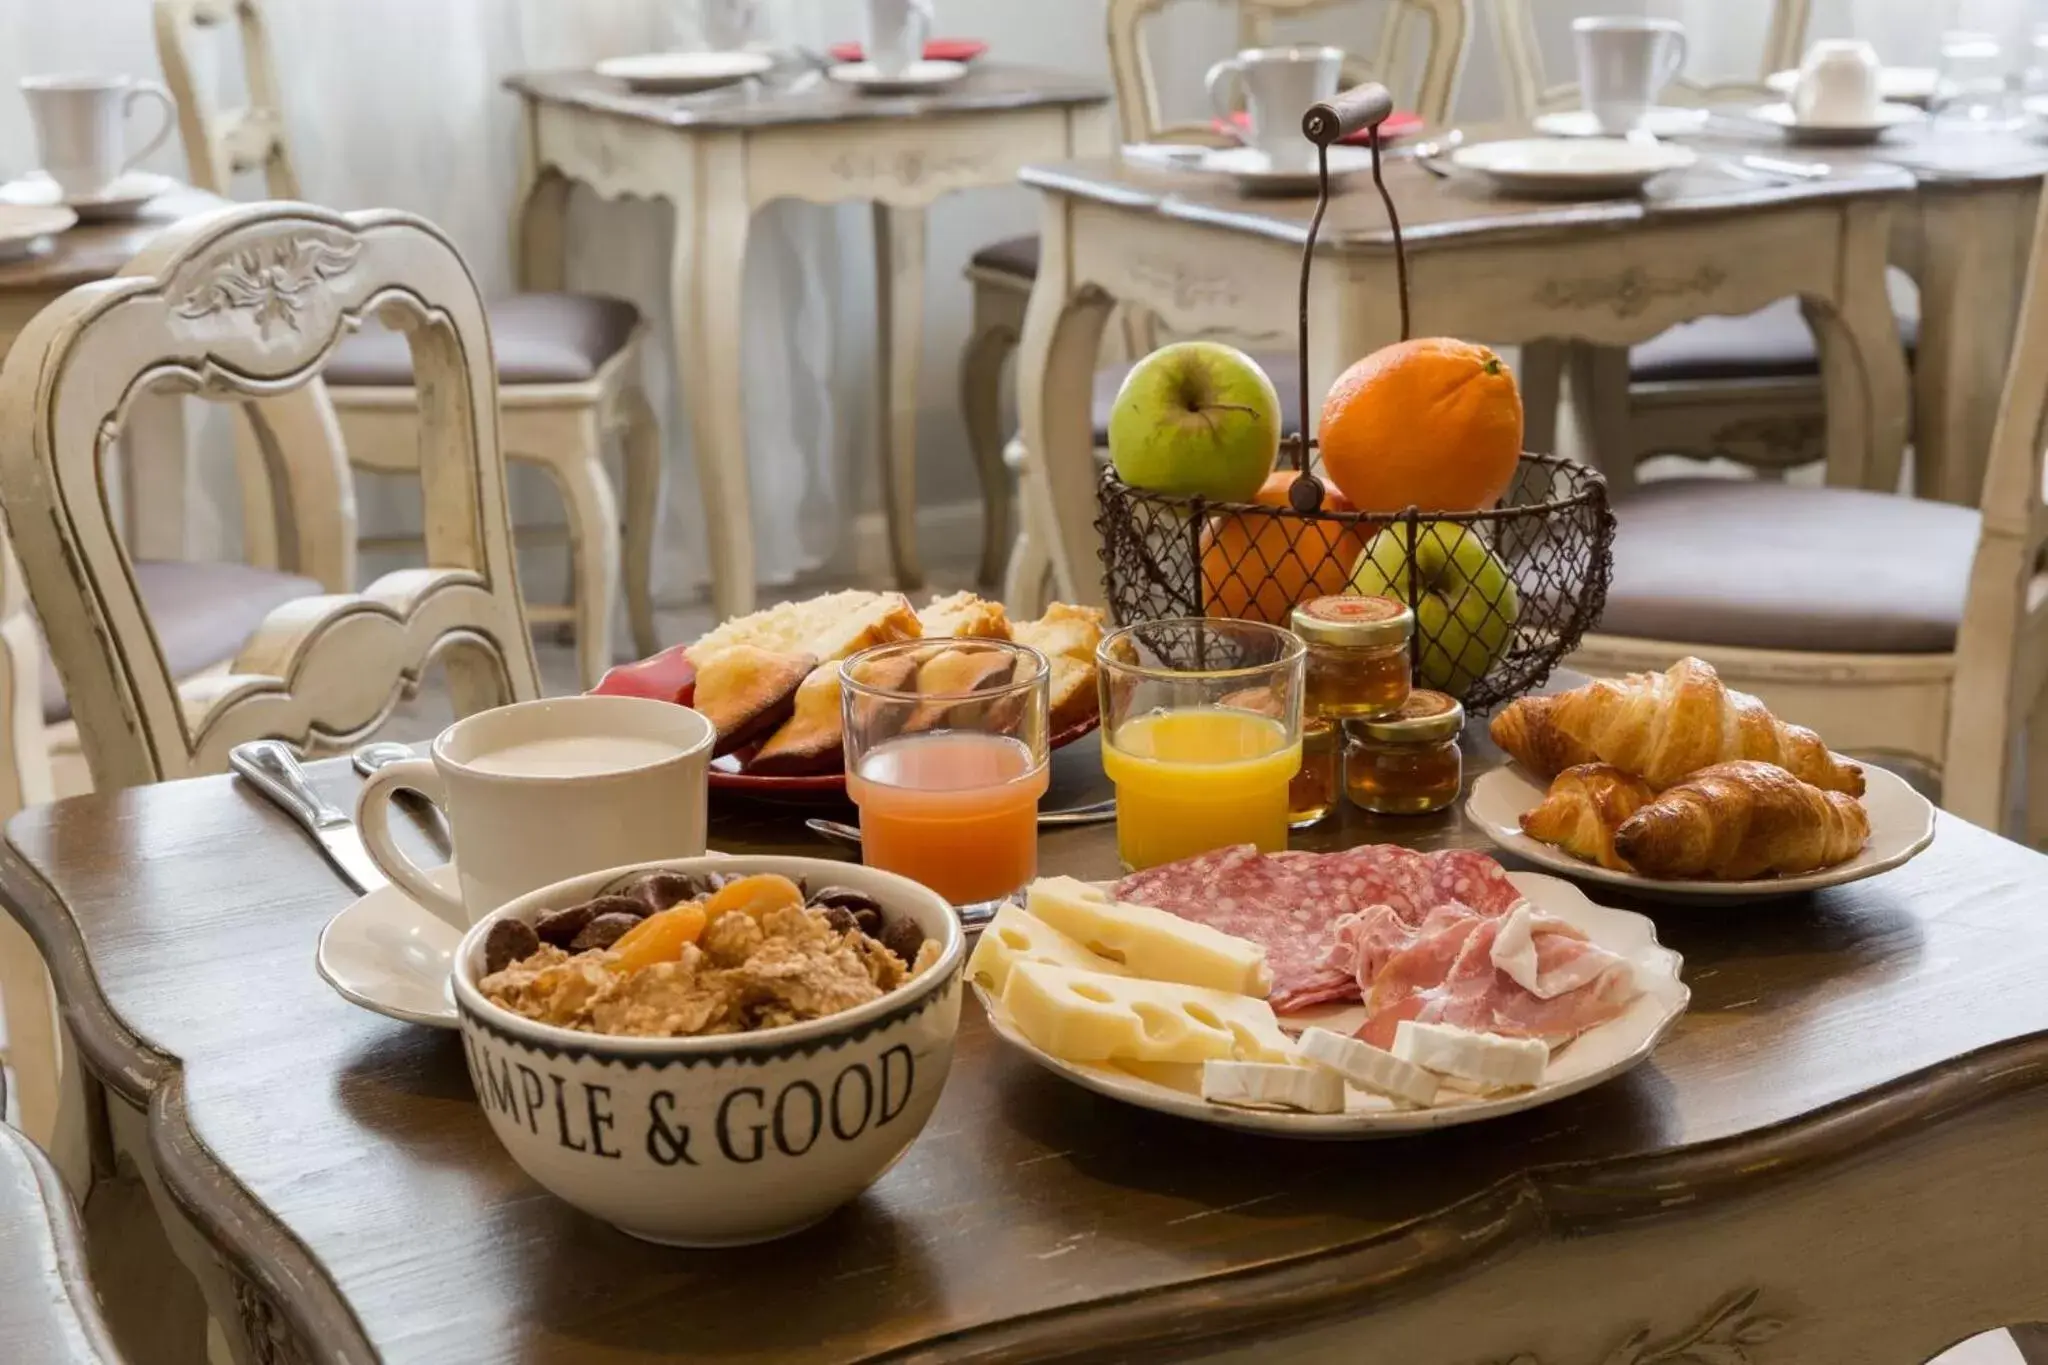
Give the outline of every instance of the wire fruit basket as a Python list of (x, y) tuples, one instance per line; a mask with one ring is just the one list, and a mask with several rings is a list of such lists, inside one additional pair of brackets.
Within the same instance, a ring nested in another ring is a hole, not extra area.
[[(1318, 596), (1357, 591), (1399, 597), (1416, 612), (1413, 664), (1416, 682), (1460, 697), (1469, 711), (1484, 711), (1540, 685), (1601, 615), (1611, 575), (1614, 520), (1600, 474), (1563, 456), (1523, 453), (1509, 488), (1496, 506), (1480, 511), (1332, 510), (1313, 466), (1314, 441), (1306, 431), (1282, 439), (1281, 460), (1295, 471), (1287, 506), (1224, 501), (1139, 490), (1105, 468), (1098, 490), (1100, 550), (1111, 613), (1118, 623), (1186, 616), (1239, 617), (1285, 626), (1293, 605)], [(1393, 229), (1403, 340), (1410, 334), (1405, 247), (1395, 206), (1382, 178), (1380, 124), (1393, 110), (1385, 88), (1368, 84), (1312, 107), (1303, 118), (1304, 133), (1318, 149), (1319, 198), (1303, 250), (1299, 338), (1302, 418), (1308, 422), (1308, 291), (1316, 237), (1329, 202), (1328, 147), (1342, 138), (1371, 128), (1372, 175)]]

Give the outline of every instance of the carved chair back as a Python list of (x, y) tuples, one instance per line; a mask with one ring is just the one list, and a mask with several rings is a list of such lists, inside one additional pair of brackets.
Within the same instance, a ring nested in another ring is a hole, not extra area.
[[(1488, 8), (1502, 67), (1509, 117), (1525, 120), (1543, 111), (1577, 106), (1580, 97), (1577, 83), (1549, 83), (1536, 28), (1536, 10), (1547, 5), (1549, 0), (1471, 0)], [(1799, 64), (1811, 15), (1812, 0), (1772, 0), (1769, 22), (1756, 80), (1732, 83), (1702, 84), (1680, 75), (1666, 91), (1664, 99), (1677, 105), (1699, 104), (1716, 95), (1761, 88), (1762, 80), (1769, 73)]]
[[(1358, 52), (1338, 34), (1323, 38), (1348, 52), (1343, 81), (1347, 85), (1373, 79), (1385, 84), (1433, 125), (1447, 120), (1468, 37), (1467, 0), (1386, 0), (1378, 35), (1368, 54)], [(1221, 142), (1208, 122), (1168, 124), (1163, 116), (1151, 58), (1144, 39), (1148, 23), (1170, 0), (1110, 0), (1107, 15), (1112, 75), (1124, 142)], [(1346, 0), (1236, 0), (1237, 39), (1240, 49), (1272, 44), (1275, 21), (1335, 7)], [(1419, 66), (1414, 60), (1416, 25), (1429, 26)]]
[[(177, 103), (181, 137), (194, 185), (230, 197), (234, 178), (245, 172), (261, 169), (269, 198), (295, 200), (301, 193), (286, 139), (283, 110), (263, 16), (257, 0), (155, 0), (156, 43), (166, 82)], [(216, 39), (215, 31), (232, 23), (239, 29), (247, 103), (238, 108), (220, 108), (195, 78), (194, 45)]]
[[(246, 739), (274, 736), (313, 751), (341, 748), (376, 729), (432, 662), (443, 661), (458, 714), (538, 695), (538, 678), (515, 581), (498, 427), (496, 383), (483, 301), (466, 265), (448, 239), (425, 221), (389, 210), (343, 215), (305, 204), (262, 203), (226, 208), (168, 228), (117, 277), (74, 289), (36, 317), (15, 343), (0, 374), (0, 495), (22, 569), (75, 715), (96, 786), (105, 789), (224, 769), (228, 748)], [(226, 403), (299, 395), (318, 419), (300, 424), (294, 439), (326, 441), (325, 465), (345, 469), (337, 428), (317, 373), (344, 334), (372, 318), (407, 334), (416, 370), (427, 565), (387, 574), (362, 592), (296, 600), (272, 612), (223, 675), (177, 684), (154, 634), (108, 504), (107, 455), (137, 394), (153, 386)]]

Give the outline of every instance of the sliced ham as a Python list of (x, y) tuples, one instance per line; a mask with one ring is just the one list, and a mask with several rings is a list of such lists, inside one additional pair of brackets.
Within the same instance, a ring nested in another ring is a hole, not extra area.
[(1543, 1038), (1555, 1045), (1620, 1015), (1639, 992), (1629, 962), (1586, 941), (1575, 929), (1542, 919), (1529, 924), (1539, 984), (1560, 988), (1547, 998), (1527, 988), (1496, 963), (1494, 951), (1508, 917), (1471, 915), (1446, 922), (1389, 961), (1378, 975), (1367, 998), (1369, 1017), (1358, 1036), (1377, 1046), (1390, 1047), (1399, 1022), (1410, 1019), (1511, 1036)]

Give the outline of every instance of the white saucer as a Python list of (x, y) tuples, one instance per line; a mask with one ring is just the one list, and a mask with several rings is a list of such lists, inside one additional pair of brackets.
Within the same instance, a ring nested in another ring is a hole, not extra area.
[[(1699, 132), (1707, 123), (1710, 112), (1701, 108), (1659, 106), (1646, 111), (1636, 130), (1657, 137), (1675, 137)], [(1534, 130), (1546, 136), (1582, 138), (1606, 136), (1594, 115), (1588, 109), (1554, 111), (1538, 116), (1533, 122)]]
[[(1885, 67), (1880, 69), (1878, 77), (1878, 92), (1880, 100), (1926, 106), (1932, 102), (1937, 92), (1939, 77), (1936, 69), (1923, 67)], [(1797, 84), (1800, 73), (1793, 68), (1770, 73), (1765, 79), (1765, 87), (1775, 94), (1789, 98)]]
[(1698, 156), (1689, 148), (1651, 139), (1581, 138), (1572, 139), (1532, 138), (1477, 144), (1456, 149), (1449, 158), (1454, 166), (1486, 175), (1498, 188), (1515, 193), (1546, 197), (1591, 197), (1639, 193), (1654, 175), (1694, 166)]
[[(316, 968), (322, 979), (353, 1004), (396, 1020), (453, 1030), (459, 1025), (448, 982), (454, 953), (463, 933), (415, 903), (397, 886), (388, 886), (358, 899), (331, 919), (321, 933), (316, 953)], [(455, 868), (451, 863), (429, 873), (435, 884), (455, 894), (459, 890)]]
[[(1231, 176), (1246, 195), (1286, 195), (1315, 194), (1319, 189), (1319, 176), (1315, 165), (1276, 168), (1265, 151), (1247, 147), (1209, 149), (1190, 168), (1209, 173)], [(1328, 149), (1328, 171), (1333, 188), (1353, 175), (1370, 171), (1372, 161), (1370, 148), (1338, 145)]]
[(125, 172), (97, 195), (66, 200), (57, 184), (44, 172), (39, 170), (0, 186), (0, 203), (36, 207), (62, 206), (74, 211), (80, 224), (127, 220), (137, 217), (145, 206), (158, 197), (177, 188), (179, 183), (171, 177), (143, 171)]
[(598, 62), (595, 69), (599, 75), (624, 81), (634, 92), (653, 94), (688, 94), (719, 88), (771, 71), (775, 60), (767, 54), (753, 51), (677, 51), (617, 57)]
[(1789, 142), (1813, 145), (1853, 146), (1874, 143), (1891, 129), (1923, 122), (1926, 116), (1920, 109), (1902, 103), (1882, 103), (1871, 120), (1851, 123), (1818, 123), (1801, 121), (1788, 103), (1778, 103), (1759, 107), (1752, 111), (1752, 118), (1780, 129)]
[(59, 205), (42, 206), (0, 203), (0, 260), (18, 259), (31, 254), (43, 239), (53, 234), (63, 232), (77, 223), (79, 217), (73, 209)]
[(873, 94), (896, 94), (915, 93), (952, 84), (968, 75), (968, 64), (955, 61), (922, 60), (911, 64), (895, 75), (884, 75), (869, 61), (836, 64), (825, 72), (830, 79)]

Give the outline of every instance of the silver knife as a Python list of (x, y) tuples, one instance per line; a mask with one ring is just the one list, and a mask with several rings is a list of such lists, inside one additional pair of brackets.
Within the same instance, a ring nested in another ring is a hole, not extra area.
[(388, 885), (388, 880), (377, 867), (347, 813), (327, 802), (311, 786), (294, 752), (279, 740), (259, 740), (234, 746), (229, 753), (230, 768), (306, 830), (346, 882), (364, 895)]

